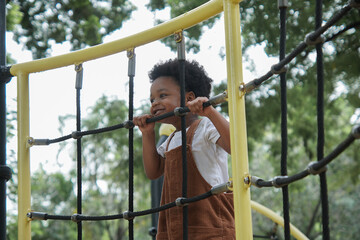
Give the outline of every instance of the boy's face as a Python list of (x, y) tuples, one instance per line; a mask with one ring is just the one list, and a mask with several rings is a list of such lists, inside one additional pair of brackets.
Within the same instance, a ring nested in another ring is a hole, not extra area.
[(160, 77), (156, 79), (152, 84), (150, 91), (150, 98), (151, 104), (150, 113), (155, 116), (157, 116), (169, 112), (173, 111), (175, 108), (180, 106), (180, 88), (178, 84), (172, 77), (168, 77), (164, 76), (165, 77)]

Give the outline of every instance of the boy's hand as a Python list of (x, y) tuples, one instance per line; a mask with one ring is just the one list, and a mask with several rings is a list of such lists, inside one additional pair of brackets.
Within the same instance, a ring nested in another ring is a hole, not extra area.
[(152, 117), (152, 115), (148, 114), (146, 114), (141, 116), (135, 117), (133, 118), (133, 122), (136, 127), (137, 125), (142, 133), (152, 132), (154, 130), (155, 122), (150, 123), (146, 123), (146, 121), (147, 119)]
[(197, 97), (196, 99), (187, 102), (186, 105), (192, 113), (197, 114), (201, 116), (208, 116), (211, 111), (212, 111), (213, 107), (211, 106), (204, 108), (202, 104), (208, 101), (208, 98), (206, 97)]

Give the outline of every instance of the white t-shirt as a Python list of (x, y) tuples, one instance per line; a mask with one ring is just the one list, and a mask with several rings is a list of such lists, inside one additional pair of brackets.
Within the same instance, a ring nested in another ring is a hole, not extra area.
[[(204, 117), (200, 122), (194, 134), (192, 145), (192, 153), (197, 167), (200, 173), (205, 180), (212, 186), (213, 186), (227, 182), (229, 180), (228, 171), (228, 156), (227, 152), (220, 147), (216, 143), (220, 136), (220, 135), (213, 124), (208, 118)], [(182, 141), (181, 136), (181, 131), (177, 131), (174, 135), (170, 142), (168, 149), (169, 151), (181, 145)], [(157, 150), (159, 154), (164, 158), (167, 144), (169, 140), (169, 137), (164, 143), (159, 146)]]

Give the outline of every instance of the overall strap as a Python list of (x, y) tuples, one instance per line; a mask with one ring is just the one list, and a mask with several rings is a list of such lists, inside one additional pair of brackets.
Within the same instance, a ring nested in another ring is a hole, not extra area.
[(198, 119), (194, 121), (191, 125), (187, 132), (187, 144), (191, 146), (194, 134), (201, 120), (202, 119)]
[[(186, 136), (187, 134), (187, 144), (189, 144), (191, 145), (194, 133), (198, 126), (201, 120), (202, 119), (198, 119), (194, 121), (190, 126), (188, 130)], [(170, 142), (175, 134), (177, 132), (173, 132), (169, 137), (169, 139), (166, 146), (165, 151), (168, 151), (168, 149)]]

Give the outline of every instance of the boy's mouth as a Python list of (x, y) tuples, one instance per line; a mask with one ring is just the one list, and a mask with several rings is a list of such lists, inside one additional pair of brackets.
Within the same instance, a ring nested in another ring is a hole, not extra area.
[(153, 111), (153, 115), (156, 116), (161, 115), (164, 110), (165, 109), (158, 109)]

